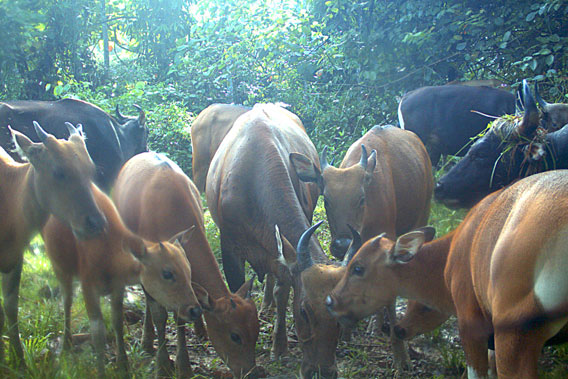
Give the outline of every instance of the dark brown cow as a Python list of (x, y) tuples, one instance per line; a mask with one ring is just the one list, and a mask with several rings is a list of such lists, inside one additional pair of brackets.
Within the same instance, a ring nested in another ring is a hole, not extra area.
[[(300, 275), (301, 270), (289, 270), (287, 265), (295, 261), (296, 252), (292, 245), (297, 245), (303, 232), (308, 228), (319, 192), (316, 184), (300, 182), (290, 158), (290, 153), (297, 152), (304, 154), (319, 166), (317, 153), (307, 134), (289, 117), (285, 116), (274, 104), (259, 104), (238, 119), (219, 147), (211, 163), (206, 185), (207, 201), (213, 218), (220, 228), (223, 265), (230, 288), (237, 288), (244, 280), (244, 260), (248, 261), (261, 278), (268, 273), (274, 274), (277, 280), (275, 295), (277, 311), (272, 351), (277, 358), (287, 352), (285, 317), (290, 287), (295, 288), (293, 308), (297, 334), (304, 354), (301, 371), (302, 376), (307, 377), (320, 374), (324, 377), (336, 377), (335, 350), (339, 329), (336, 321), (326, 314), (321, 289), (328, 275), (319, 276), (314, 268), (314, 276)], [(316, 239), (307, 238), (305, 245), (317, 263), (330, 263)], [(282, 255), (278, 254), (274, 236), (275, 224), (279, 227), (283, 242)]]
[[(143, 237), (153, 241), (167, 239), (183, 230), (195, 226), (191, 239), (183, 245), (192, 269), (192, 280), (209, 293), (209, 305), (204, 307), (204, 315), (207, 325), (208, 333), (215, 349), (237, 377), (254, 374), (255, 362), (255, 347), (259, 331), (258, 318), (255, 305), (250, 296), (252, 281), (245, 283), (232, 294), (226, 287), (206, 237), (200, 196), (195, 186), (176, 164), (163, 156), (155, 153), (143, 153), (134, 157), (125, 164), (118, 177), (114, 191), (115, 202), (127, 226)], [(162, 368), (169, 359), (165, 347), (165, 324), (167, 317), (165, 310), (152, 306), (152, 315), (157, 326), (160, 349), (158, 353), (158, 359)], [(183, 328), (178, 333), (178, 350), (177, 361), (178, 373), (191, 377), (191, 372)], [(145, 333), (145, 346), (151, 343), (149, 333)], [(146, 327), (151, 327), (151, 323), (146, 323)]]
[[(24, 250), (33, 236), (40, 230), (47, 221), (49, 214), (53, 214), (72, 228), (74, 234), (81, 238), (93, 237), (102, 231), (106, 223), (105, 219), (94, 200), (92, 190), (92, 180), (94, 176), (94, 166), (87, 152), (83, 138), (72, 125), (68, 125), (70, 136), (68, 141), (58, 140), (53, 136), (46, 133), (38, 124), (34, 123), (35, 129), (42, 143), (34, 143), (24, 135), (16, 131), (11, 130), (16, 146), (30, 163), (21, 164), (16, 162), (0, 147), (0, 212), (1, 216), (0, 229), (0, 270), (3, 274), (3, 294), (5, 311), (9, 325), (8, 334), (19, 363), (23, 365), (23, 352), (17, 322), (19, 285), (22, 268)], [(4, 311), (0, 306), (0, 336), (4, 325)], [(4, 357), (3, 345), (0, 341), (0, 362)]]
[[(363, 242), (381, 233), (395, 237), (427, 224), (433, 188), (433, 178), (430, 160), (422, 142), (414, 133), (390, 126), (375, 126), (349, 148), (339, 168), (328, 165), (324, 149), (321, 159), (322, 171), (315, 170), (315, 165), (306, 157), (296, 154), (291, 157), (302, 180), (318, 183), (323, 190), (324, 202), (331, 232), (332, 241), (330, 250), (333, 255), (342, 259), (351, 243), (351, 233), (347, 225), (354, 227), (360, 234)], [(407, 360), (403, 343), (392, 334), (392, 340), (396, 364), (400, 367), (405, 365)], [(392, 328), (396, 319), (394, 303), (389, 306), (389, 316)], [(370, 158), (367, 154), (367, 149), (373, 149)]]
[(413, 231), (400, 237), (395, 241), (385, 237), (377, 237), (365, 243), (349, 264), (344, 276), (326, 300), (330, 310), (339, 320), (349, 323), (373, 313), (381, 306), (392, 301), (397, 295), (415, 299), (444, 313), (457, 315), (461, 339), (465, 352), (469, 377), (486, 377), (489, 368), (487, 356), (488, 341), (494, 336), (497, 371), (498, 377), (537, 378), (538, 357), (545, 342), (560, 332), (564, 338), (568, 317), (568, 282), (566, 275), (568, 264), (568, 170), (557, 170), (534, 175), (521, 180), (507, 188), (492, 193), (472, 208), (455, 232), (425, 244), (427, 229)]
[[(103, 190), (108, 191), (123, 163), (134, 155), (147, 150), (147, 140), (148, 130), (145, 124), (145, 113), (136, 105), (136, 109), (140, 112), (138, 118), (124, 116), (116, 109), (117, 118), (113, 117), (95, 105), (77, 99), (64, 99), (56, 101), (20, 101), (0, 102), (0, 145), (9, 151), (12, 149), (8, 126), (25, 134), (32, 135), (32, 122), (37, 121), (50, 133), (59, 138), (65, 138), (68, 134), (65, 123), (82, 124), (86, 137), (86, 147), (97, 169), (95, 181)], [(18, 159), (15, 155), (11, 154), (14, 159)]]
[[(149, 294), (161, 304), (179, 313), (184, 319), (191, 320), (201, 316), (201, 307), (191, 286), (191, 270), (183, 249), (177, 238), (184, 242), (188, 235), (188, 231), (173, 238), (171, 242), (147, 243), (126, 228), (110, 198), (93, 185), (96, 202), (106, 217), (107, 226), (103, 232), (96, 237), (85, 240), (76, 239), (68, 227), (53, 217), (49, 219), (42, 232), (46, 250), (62, 288), (64, 299), (65, 327), (64, 336), (64, 347), (69, 348), (71, 344), (70, 322), (73, 290), (72, 283), (74, 277), (79, 277), (86, 308), (91, 327), (91, 336), (97, 359), (97, 368), (100, 376), (104, 376), (104, 362), (105, 328), (100, 303), (101, 296), (111, 295), (112, 323), (116, 339), (117, 363), (124, 374), (129, 370), (123, 336), (123, 298), (125, 286), (140, 283)], [(200, 296), (206, 299), (207, 294), (203, 291)]]
[(202, 110), (192, 123), (191, 130), (192, 158), (192, 171), (193, 181), (200, 192), (205, 192), (205, 187), (208, 169), (211, 161), (215, 153), (221, 142), (227, 133), (232, 127), (235, 120), (244, 113), (249, 111), (252, 108), (239, 105), (227, 104), (213, 104)]

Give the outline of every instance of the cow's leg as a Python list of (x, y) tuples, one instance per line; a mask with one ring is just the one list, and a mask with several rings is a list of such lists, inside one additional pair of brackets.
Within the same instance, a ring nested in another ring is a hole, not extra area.
[(150, 307), (150, 297), (144, 290), (146, 300), (145, 305), (145, 314), (143, 327), (142, 346), (144, 351), (150, 354), (154, 354), (154, 348), (153, 344), (156, 337), (156, 335), (154, 327), (154, 323), (152, 317), (152, 313)]
[(488, 350), (488, 335), (483, 332), (483, 328), (479, 323), (463, 314), (461, 318), (458, 310), (458, 323), (461, 340), (465, 355), (467, 367), (467, 373), (469, 378), (482, 378), (487, 376), (489, 367), (487, 348)]
[(194, 321), (194, 327), (195, 333), (198, 338), (202, 340), (206, 340), (208, 339), (208, 335), (206, 327), (204, 323), (203, 316), (200, 317)]
[(541, 328), (528, 331), (521, 331), (510, 329), (501, 332), (495, 331), (495, 348), (497, 371), (498, 378), (538, 378), (538, 358), (546, 340), (545, 336), (550, 334), (544, 333)]
[(105, 328), (102, 314), (100, 306), (100, 299), (92, 287), (93, 286), (82, 285), (83, 296), (87, 313), (90, 321), (91, 335), (91, 339), (95, 352), (97, 369), (98, 371), (99, 377), (104, 377), (105, 366), (104, 363), (105, 335)]
[(18, 310), (19, 288), (23, 264), (23, 260), (22, 258), (10, 272), (2, 275), (2, 281), (4, 304), (4, 310), (8, 325), (7, 329), (10, 342), (16, 357), (18, 366), (21, 367), (25, 366), (24, 355), (19, 333), (18, 320)]
[(265, 281), (264, 296), (261, 308), (261, 313), (269, 313), (271, 309), (274, 305), (274, 298), (273, 294), (274, 292), (275, 278), (273, 274), (267, 274)]
[(244, 261), (237, 257), (234, 253), (231, 247), (232, 244), (226, 238), (222, 232), (221, 235), (221, 243), (222, 255), (223, 269), (229, 288), (233, 293), (237, 291), (245, 281)]
[(396, 301), (387, 306), (387, 313), (389, 320), (389, 327), (391, 346), (393, 350), (395, 368), (399, 370), (403, 370), (408, 369), (410, 365), (410, 361), (406, 347), (403, 340), (397, 337), (394, 332), (394, 327), (396, 323)]
[(171, 377), (173, 374), (172, 366), (167, 349), (166, 330), (167, 314), (167, 310), (150, 297), (147, 297), (147, 301), (149, 302), (149, 306), (156, 329), (158, 341), (158, 347), (156, 355), (157, 365), (157, 377)]
[(63, 297), (64, 315), (64, 327), (63, 346), (63, 350), (69, 350), (72, 346), (71, 319), (71, 310), (73, 299), (73, 290), (72, 281), (73, 279), (71, 275), (66, 275), (60, 271), (59, 273), (55, 269), (60, 284)]
[(190, 363), (188, 351), (187, 347), (185, 321), (179, 318), (176, 313), (175, 316), (177, 327), (177, 342), (176, 365), (176, 378), (193, 378), (193, 372)]
[(123, 306), (124, 288), (116, 288), (111, 294), (111, 311), (112, 325), (114, 330), (117, 356), (117, 364), (119, 369), (123, 375), (128, 376), (128, 362), (125, 347), (123, 333)]
[(291, 286), (278, 280), (277, 280), (274, 289), (274, 296), (276, 304), (276, 321), (274, 327), (272, 353), (275, 359), (278, 359), (287, 354), (287, 344), (286, 321), (286, 312), (289, 296)]

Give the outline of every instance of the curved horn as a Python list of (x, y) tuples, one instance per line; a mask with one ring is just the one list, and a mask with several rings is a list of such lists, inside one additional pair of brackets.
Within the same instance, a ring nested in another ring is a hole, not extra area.
[(535, 82), (535, 97), (538, 104), (544, 109), (546, 109), (549, 105), (549, 103), (548, 103), (542, 99), (539, 93), (538, 88), (538, 82)]
[(348, 264), (362, 245), (362, 242), (360, 234), (350, 225), (348, 223), (347, 225), (351, 232), (352, 236), (352, 241), (342, 263), (343, 266), (347, 266)]
[(42, 143), (44, 143), (48, 137), (49, 135), (39, 124), (37, 121), (33, 121), (34, 128), (38, 137)]
[(366, 171), (368, 156), (367, 151), (364, 145), (362, 143), (361, 148), (362, 150), (360, 164)]
[(322, 171), (329, 166), (329, 164), (327, 160), (327, 146), (324, 146), (324, 147), (321, 153), (320, 159), (320, 163), (321, 171)]
[(116, 107), (115, 112), (118, 119), (121, 123), (127, 118), (127, 117), (122, 114), (121, 113), (119, 109), (119, 104), (117, 104)]
[(313, 263), (309, 249), (309, 242), (311, 237), (316, 229), (321, 225), (323, 221), (318, 222), (306, 230), (302, 235), (299, 240), (297, 247), (297, 260), (300, 273), (313, 265)]
[(530, 88), (526, 80), (523, 80), (523, 97), (525, 109), (525, 112), (522, 120), (518, 127), (518, 131), (520, 135), (527, 136), (531, 136), (539, 125), (540, 121), (539, 113), (534, 99), (530, 91)]
[[(74, 135), (79, 135), (79, 131), (78, 130), (73, 124), (69, 122), (65, 122), (65, 126), (66, 126), (69, 133), (69, 137), (73, 136)], [(78, 125), (80, 125), (79, 123)]]
[(133, 104), (133, 107), (138, 110), (139, 114), (138, 119), (139, 125), (142, 127), (144, 125), (145, 121), (145, 113), (142, 109), (141, 107), (136, 104)]

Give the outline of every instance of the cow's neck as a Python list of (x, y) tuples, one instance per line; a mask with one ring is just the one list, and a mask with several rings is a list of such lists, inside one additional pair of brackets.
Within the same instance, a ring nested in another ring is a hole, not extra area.
[(22, 208), (27, 225), (30, 229), (30, 233), (37, 231), (43, 227), (47, 221), (49, 214), (47, 210), (43, 209), (39, 202), (37, 192), (42, 190), (41, 186), (36, 185), (36, 174), (35, 170), (31, 164), (27, 164), (21, 168), (21, 174), (23, 178), (22, 188), (25, 189), (23, 193), (18, 194), (23, 200)]
[(555, 132), (549, 133), (546, 137), (546, 141), (552, 152), (554, 155), (552, 158), (548, 153), (546, 158), (549, 162), (548, 167), (552, 167), (557, 169), (561, 169), (568, 168), (568, 125)]
[(192, 280), (202, 286), (212, 298), (219, 298), (228, 296), (230, 292), (225, 283), (222, 276), (217, 262), (207, 240), (204, 230), (199, 225), (193, 235), (184, 246), (188, 259), (192, 268)]
[(455, 314), (455, 310), (450, 291), (447, 288), (444, 276), (444, 272), (453, 235), (453, 233), (449, 234), (422, 246), (420, 250), (412, 260), (406, 264), (397, 266), (396, 273), (399, 279), (400, 289), (400, 296), (418, 301), (447, 314)]

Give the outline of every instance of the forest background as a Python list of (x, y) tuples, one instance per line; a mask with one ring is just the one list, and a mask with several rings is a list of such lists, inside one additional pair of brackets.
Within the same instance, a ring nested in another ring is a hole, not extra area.
[(3, 27), (0, 42), (0, 100), (29, 99), (51, 100), (66, 97), (74, 97), (93, 102), (110, 113), (118, 103), (124, 113), (134, 112), (130, 104), (137, 103), (147, 111), (151, 149), (167, 153), (189, 174), (191, 165), (189, 127), (194, 116), (213, 102), (253, 105), (258, 102), (285, 102), (300, 117), (319, 151), (326, 144), (339, 159), (352, 143), (375, 124), (397, 123), (397, 104), (403, 93), (421, 86), (443, 84), (453, 80), (498, 79), (514, 88), (523, 79), (538, 81), (545, 100), (568, 102), (568, 0), (529, 1), (525, 0), (457, 0), (436, 2), (423, 0), (222, 0), (96, 0), (0, 0), (0, 23)]

